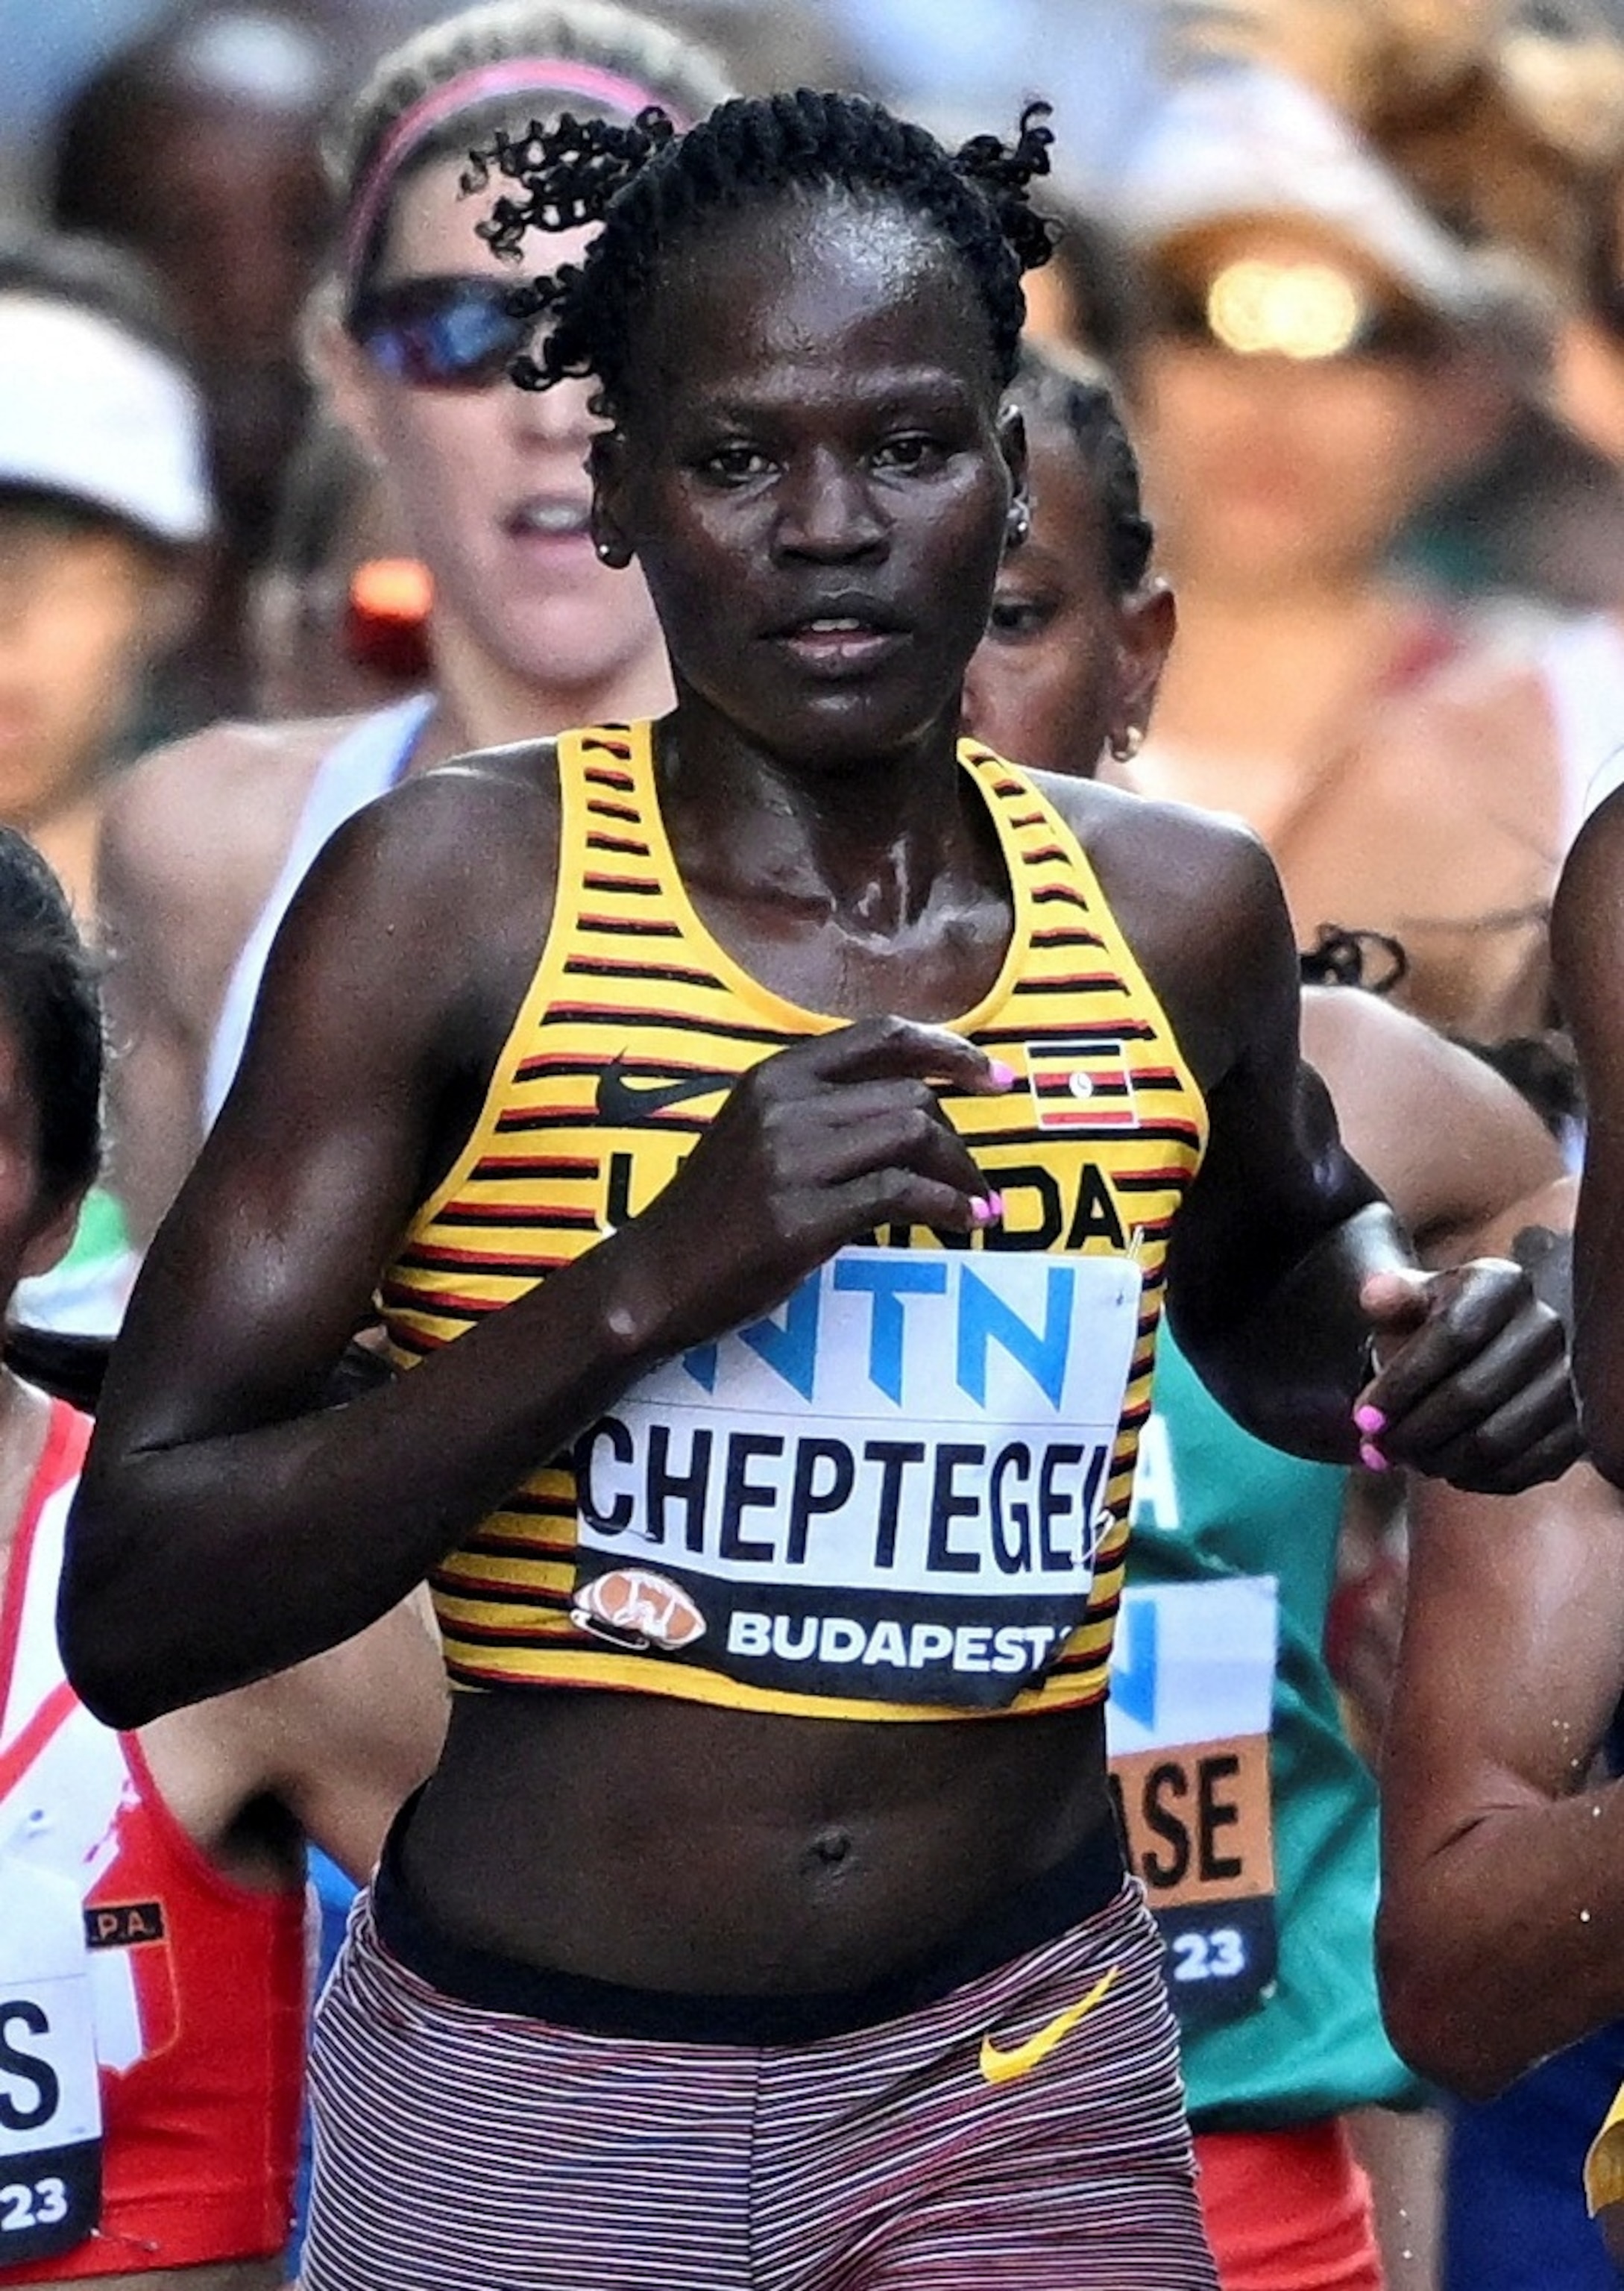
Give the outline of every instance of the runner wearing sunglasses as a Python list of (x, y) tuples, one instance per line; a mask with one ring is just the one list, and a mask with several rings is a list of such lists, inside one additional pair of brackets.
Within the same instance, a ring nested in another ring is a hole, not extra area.
[(332, 139), (326, 159), (343, 211), (342, 257), (313, 326), (316, 358), (339, 415), (383, 470), (404, 525), (432, 581), (431, 685), (419, 696), (360, 719), (217, 727), (155, 755), (127, 776), (111, 800), (100, 861), (113, 964), (107, 987), (114, 1033), (123, 1049), (111, 1081), (114, 1179), (138, 1242), (150, 1237), (230, 1085), (276, 924), (314, 855), (340, 822), (388, 786), (464, 750), (661, 708), (670, 696), (663, 652), (640, 574), (603, 567), (587, 536), (587, 384), (538, 397), (515, 391), (501, 379), (531, 329), (509, 309), (515, 277), (474, 235), (486, 201), (462, 195), (468, 149), (495, 129), (569, 110), (627, 118), (655, 100), (685, 119), (706, 110), (727, 89), (710, 58), (608, 0), (496, 0), (426, 30), (382, 61)]

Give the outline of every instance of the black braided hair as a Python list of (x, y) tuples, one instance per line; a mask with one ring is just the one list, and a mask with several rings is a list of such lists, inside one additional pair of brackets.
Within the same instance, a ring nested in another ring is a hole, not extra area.
[[(1300, 983), (1306, 985), (1335, 985), (1359, 988), (1380, 996), (1391, 994), (1410, 973), (1409, 957), (1401, 941), (1379, 931), (1322, 924), (1314, 948), (1298, 953)], [(1377, 975), (1371, 975), (1370, 957), (1379, 953), (1384, 961)]]
[(1139, 465), (1108, 373), (1097, 364), (1027, 342), (1021, 347), (1014, 383), (1014, 398), (1033, 416), (1061, 428), (1081, 459), (1101, 504), (1107, 583), (1118, 602), (1143, 587), (1154, 554), (1154, 531), (1143, 506)]
[(550, 322), (535, 355), (519, 359), (512, 373), (521, 386), (542, 389), (568, 376), (596, 376), (602, 412), (615, 419), (624, 409), (638, 327), (672, 245), (717, 215), (802, 190), (890, 201), (935, 224), (961, 259), (985, 306), (996, 387), (1012, 379), (1025, 309), (1020, 274), (1049, 259), (1054, 227), (1029, 205), (1028, 185), (1049, 170), (1048, 105), (1028, 106), (1013, 145), (980, 135), (951, 157), (933, 136), (863, 96), (805, 91), (728, 101), (680, 136), (663, 111), (647, 109), (632, 124), (567, 117), (519, 138), (501, 133), (472, 157), (463, 188), (483, 189), (494, 172), (521, 187), (522, 196), (502, 196), (478, 230), (498, 253), (518, 259), (527, 232), (601, 225), (582, 266), (567, 265), (515, 291), (515, 310)]
[(0, 825), (0, 1009), (15, 1037), (28, 1089), (37, 1109), (38, 1180), (43, 1207), (56, 1209), (91, 1183), (100, 1168), (103, 1031), (97, 964), (82, 940), (61, 887), (47, 863), (18, 831)]

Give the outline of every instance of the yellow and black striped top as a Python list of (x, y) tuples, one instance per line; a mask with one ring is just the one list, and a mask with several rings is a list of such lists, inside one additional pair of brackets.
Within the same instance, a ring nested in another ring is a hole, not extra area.
[[(565, 1457), (543, 1466), (443, 1564), (431, 1587), (454, 1684), (615, 1689), (807, 1716), (905, 1719), (1056, 1709), (1103, 1697), (1121, 1583), (1132, 1473), (1149, 1387), (1170, 1226), (1205, 1146), (1206, 1110), (1170, 1030), (1070, 828), (1021, 772), (968, 741), (960, 757), (991, 814), (1009, 872), (1014, 922), (1001, 975), (978, 1007), (948, 1022), (1017, 1072), (1007, 1095), (943, 1099), (1006, 1213), (970, 1239), (888, 1229), (839, 1259), (775, 1317), (655, 1374)], [(447, 1178), (414, 1218), (382, 1280), (383, 1308), (395, 1360), (406, 1368), (593, 1246), (666, 1186), (737, 1076), (788, 1042), (844, 1023), (794, 1006), (750, 977), (701, 921), (680, 880), (662, 822), (649, 725), (574, 731), (558, 741), (562, 815), (559, 882), (551, 931), (473, 1130)], [(1088, 1290), (1121, 1337), (1097, 1446), (1031, 1424), (1061, 1399), (1065, 1310)], [(840, 1424), (827, 1420), (817, 1330), (861, 1308), (865, 1336), (848, 1342)], [(915, 1335), (937, 1345), (928, 1390), (906, 1363)], [(1019, 1385), (1009, 1424), (979, 1421)]]

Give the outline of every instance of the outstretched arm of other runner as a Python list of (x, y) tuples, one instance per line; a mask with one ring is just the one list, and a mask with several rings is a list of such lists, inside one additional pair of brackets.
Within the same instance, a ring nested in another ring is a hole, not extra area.
[[(1395, 2044), (1422, 2073), (1473, 2098), (1489, 2095), (1539, 2060), (1624, 2012), (1624, 1783), (1597, 1777), (1596, 1755), (1624, 1689), (1624, 1501), (1583, 1463), (1555, 1485), (1495, 1500), (1421, 1482), (1411, 1489), (1409, 1596), (1383, 1771), (1384, 1879), (1378, 1944), (1385, 2010)], [(1485, 1239), (1526, 1255), (1572, 1213), (1567, 1183), (1508, 1216)]]
[(1559, 884), (1552, 920), (1552, 948), (1558, 995), (1580, 1059), (1587, 1104), (1587, 1147), (1576, 1223), (1574, 1268), (1574, 1370), (1588, 1453), (1601, 1474), (1624, 1488), (1624, 1348), (1617, 1340), (1624, 1320), (1624, 791), (1604, 801), (1576, 839)]

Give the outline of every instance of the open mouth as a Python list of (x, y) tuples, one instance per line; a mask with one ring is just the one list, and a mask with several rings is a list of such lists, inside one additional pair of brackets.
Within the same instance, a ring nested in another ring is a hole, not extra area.
[(867, 597), (833, 597), (776, 625), (768, 631), (770, 640), (804, 668), (836, 675), (870, 668), (888, 657), (906, 642), (907, 631), (892, 610)]
[(590, 503), (583, 500), (553, 496), (537, 496), (519, 504), (504, 520), (504, 529), (511, 538), (571, 543), (590, 537)]

